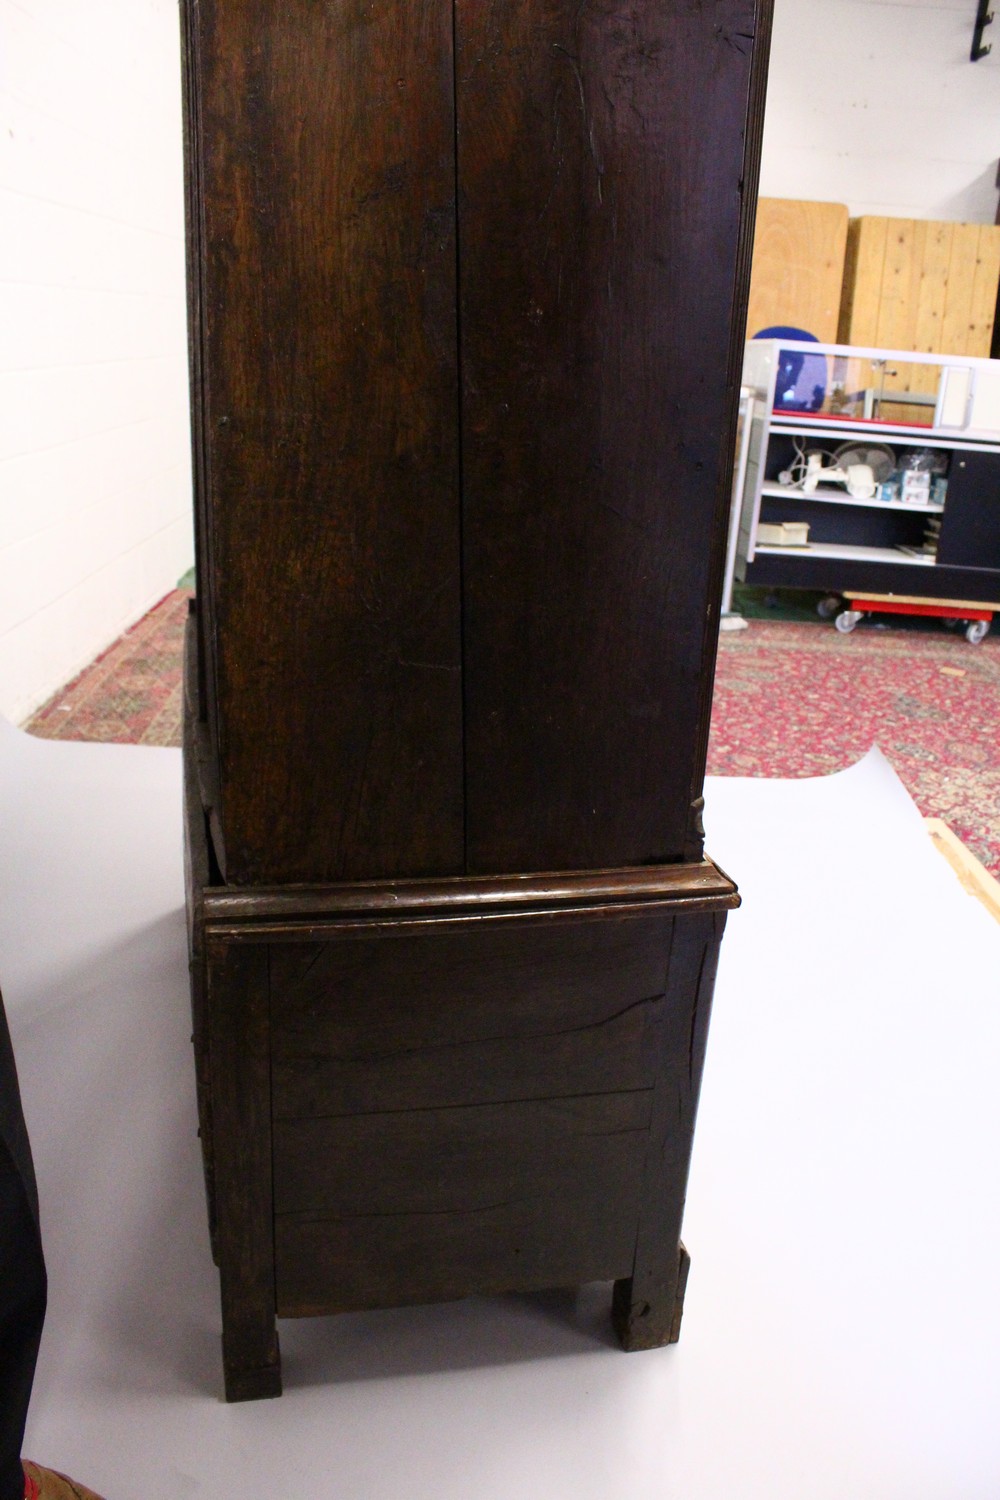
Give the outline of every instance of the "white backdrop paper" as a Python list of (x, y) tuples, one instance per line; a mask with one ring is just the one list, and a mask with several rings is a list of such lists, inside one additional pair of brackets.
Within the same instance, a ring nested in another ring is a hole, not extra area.
[(182, 903), (180, 761), (177, 751), (37, 741), (3, 725), (0, 732), (0, 967), (38, 1169), (50, 1279), (50, 1307), (29, 1428), (28, 1455), (74, 1473), (113, 1500), (263, 1500), (299, 1494), (330, 1500), (852, 1500), (994, 1500), (1000, 1492), (1000, 1173), (1000, 928), (963, 890), (935, 851), (909, 798), (878, 751), (840, 776), (793, 782), (717, 778), (708, 785), (709, 848), (744, 892), (724, 941), (684, 1231), (693, 1262), (680, 1345), (625, 1357), (612, 1344), (606, 1287), (280, 1324), (286, 1389), (281, 1400), (230, 1407), (222, 1403), (217, 1282), (209, 1254), (197, 1145)]

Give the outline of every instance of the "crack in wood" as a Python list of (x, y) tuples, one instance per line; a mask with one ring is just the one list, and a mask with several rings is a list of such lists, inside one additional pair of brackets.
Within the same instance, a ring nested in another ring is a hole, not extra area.
[(304, 1052), (290, 1051), (281, 1055), (282, 1063), (305, 1063), (328, 1062), (345, 1065), (354, 1064), (376, 1064), (418, 1055), (493, 1044), (529, 1042), (588, 1033), (608, 1026), (639, 1009), (653, 1005), (665, 998), (662, 992), (636, 1000), (607, 1016), (580, 1025), (541, 1031), (530, 1031), (513, 1034), (505, 1033), (489, 1036), (474, 1036), (452, 1040), (422, 1042), (390, 1051), (353, 1054), (334, 1054), (310, 1051)]

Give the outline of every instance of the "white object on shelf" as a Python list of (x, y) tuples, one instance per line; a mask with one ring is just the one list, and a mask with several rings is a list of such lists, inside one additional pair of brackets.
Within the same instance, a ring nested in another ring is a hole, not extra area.
[(778, 523), (759, 523), (757, 531), (758, 543), (779, 547), (802, 547), (808, 544), (809, 524), (801, 522), (782, 522)]
[(802, 494), (813, 495), (819, 483), (842, 484), (853, 499), (870, 499), (875, 495), (876, 487), (873, 471), (868, 464), (851, 464), (845, 468), (835, 464), (825, 466), (822, 452), (808, 452), (806, 473), (802, 483)]

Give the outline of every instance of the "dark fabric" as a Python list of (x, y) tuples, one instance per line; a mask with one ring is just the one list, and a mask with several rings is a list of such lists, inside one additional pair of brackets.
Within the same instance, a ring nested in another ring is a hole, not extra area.
[(21, 1447), (46, 1305), (46, 1279), (39, 1225), (37, 1192), (6, 1017), (0, 995), (0, 1500), (23, 1500), (24, 1487), (21, 1466)]

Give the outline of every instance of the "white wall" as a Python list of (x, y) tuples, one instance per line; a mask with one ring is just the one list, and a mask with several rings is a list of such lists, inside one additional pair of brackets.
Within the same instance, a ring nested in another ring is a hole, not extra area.
[(774, 37), (765, 122), (761, 191), (768, 196), (845, 202), (852, 213), (993, 223), (997, 206), (996, 172), (1000, 148), (1000, 12), (984, 38), (994, 46), (990, 56), (972, 65), (969, 59), (976, 5), (974, 0), (776, 0)]
[[(0, 0), (0, 712), (19, 722), (175, 584), (192, 558), (185, 351), (182, 168), (177, 0)], [(1000, 17), (993, 27), (994, 54), (973, 66), (968, 60), (974, 0), (777, 0), (761, 188), (766, 195), (842, 201), (852, 212), (993, 222), (997, 199), (994, 182), (1000, 145)]]
[(18, 723), (174, 585), (192, 558), (184, 298), (184, 246), (178, 0), (0, 0), (0, 712)]

